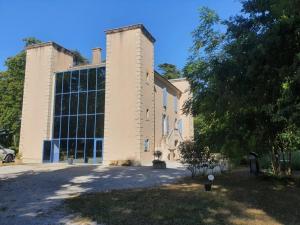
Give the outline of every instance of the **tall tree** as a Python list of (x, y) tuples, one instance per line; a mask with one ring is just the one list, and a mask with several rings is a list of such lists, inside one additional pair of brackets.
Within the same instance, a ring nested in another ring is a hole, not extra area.
[[(191, 56), (183, 72), (190, 81), (194, 97), (186, 105), (187, 111), (191, 111), (196, 115), (201, 115), (201, 122), (205, 125), (199, 133), (203, 141), (209, 146), (221, 151), (230, 156), (240, 156), (254, 150), (264, 154), (269, 153), (272, 157), (273, 172), (280, 175), (282, 168), (280, 159), (299, 145), (300, 109), (300, 45), (300, 2), (295, 0), (248, 0), (242, 2), (243, 6), (242, 13), (225, 21), (221, 21), (215, 12), (207, 8), (201, 8), (200, 13), (200, 24), (193, 33), (193, 46)], [(227, 27), (225, 34), (215, 29), (221, 25)]]
[(167, 79), (173, 79), (180, 78), (181, 76), (181, 72), (175, 65), (166, 63), (164, 63), (159, 65), (158, 66), (158, 67), (162, 75)]

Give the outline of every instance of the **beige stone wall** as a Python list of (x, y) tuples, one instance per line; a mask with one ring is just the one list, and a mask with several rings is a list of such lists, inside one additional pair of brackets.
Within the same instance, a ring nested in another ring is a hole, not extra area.
[[(132, 160), (140, 162), (147, 158), (150, 153), (143, 153), (144, 147), (144, 139), (148, 137), (153, 140), (153, 131), (151, 122), (144, 119), (145, 111), (149, 106), (150, 114), (154, 115), (152, 106), (153, 84), (153, 45), (140, 28), (122, 30), (117, 32), (107, 32), (106, 75), (105, 112), (104, 145), (104, 152), (103, 154), (104, 164), (108, 164), (113, 161), (122, 160)], [(149, 74), (149, 80), (145, 81), (147, 71)]]
[(192, 94), (190, 92), (190, 86), (188, 82), (185, 78), (180, 78), (182, 79), (175, 79), (169, 80), (172, 84), (180, 90), (181, 90), (182, 94), (179, 102), (179, 106), (180, 110), (179, 114), (181, 119), (182, 119), (183, 123), (182, 131), (182, 135), (185, 140), (189, 139), (193, 139), (194, 135), (194, 131), (193, 116), (191, 115), (187, 115), (183, 114), (182, 109), (185, 102), (190, 98)]
[(19, 149), (25, 163), (38, 163), (42, 162), (42, 157), (43, 141), (51, 138), (52, 131), (53, 105), (54, 76), (54, 71), (66, 69), (72, 65), (73, 61), (73, 57), (67, 52), (55, 44), (51, 43), (45, 43), (28, 49), (27, 48), (26, 61), (24, 91), (21, 128), (20, 143)]

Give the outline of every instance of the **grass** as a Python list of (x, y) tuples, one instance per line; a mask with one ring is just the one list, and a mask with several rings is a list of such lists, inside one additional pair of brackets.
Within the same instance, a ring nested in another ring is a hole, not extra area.
[(249, 177), (247, 170), (240, 171), (240, 170), (216, 178), (212, 192), (204, 192), (203, 178), (199, 178), (195, 180), (190, 179), (186, 179), (176, 184), (161, 187), (144, 189), (137, 189), (87, 194), (66, 200), (67, 207), (71, 212), (80, 214), (82, 218), (94, 220), (101, 224), (113, 225), (118, 224), (127, 225), (154, 224), (177, 225), (210, 224), (214, 225), (221, 224), (227, 225), (232, 224), (257, 225), (264, 224), (300, 224), (300, 192), (299, 181), (290, 179), (276, 179), (272, 177)]

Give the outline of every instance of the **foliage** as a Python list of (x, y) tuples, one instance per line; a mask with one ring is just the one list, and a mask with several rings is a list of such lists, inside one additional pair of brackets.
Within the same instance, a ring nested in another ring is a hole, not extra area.
[(177, 69), (175, 65), (166, 63), (164, 63), (159, 65), (158, 65), (160, 72), (161, 70), (162, 76), (163, 76), (167, 79), (173, 79), (180, 78), (181, 76), (181, 71), (178, 69)]
[(89, 61), (83, 56), (82, 55), (78, 50), (72, 50), (73, 54), (74, 54), (73, 57), (74, 66), (80, 65), (84, 65), (89, 63)]
[(202, 148), (201, 147), (197, 145), (197, 143), (193, 141), (188, 140), (183, 142), (179, 145), (180, 159), (181, 163), (187, 166), (187, 168), (191, 173), (191, 177), (195, 177), (197, 170), (200, 166), (201, 164), (206, 163), (208, 162), (211, 157), (210, 153), (209, 148), (206, 147)]
[[(197, 118), (199, 129), (196, 134), (200, 140), (214, 151), (220, 151), (230, 157), (241, 157), (251, 151), (255, 151), (261, 154), (271, 154), (272, 158), (273, 172), (278, 175), (281, 171), (276, 155), (299, 148), (300, 106), (300, 32), (299, 28), (300, 22), (300, 2), (293, 0), (248, 0), (242, 2), (243, 6), (242, 13), (225, 21), (221, 21), (216, 13), (208, 8), (200, 9), (199, 25), (193, 33), (193, 46), (191, 50), (191, 55), (184, 69), (184, 75), (190, 81), (193, 98), (185, 104), (185, 112), (192, 112)], [(226, 33), (216, 29), (224, 25)]]

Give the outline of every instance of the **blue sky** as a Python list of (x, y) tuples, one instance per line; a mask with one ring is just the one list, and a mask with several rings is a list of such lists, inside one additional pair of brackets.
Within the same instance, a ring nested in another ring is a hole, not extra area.
[(19, 52), (23, 47), (22, 39), (26, 37), (35, 37), (43, 41), (54, 41), (63, 46), (69, 49), (77, 49), (87, 58), (91, 58), (91, 49), (95, 47), (101, 47), (105, 50), (105, 35), (104, 30), (139, 23), (143, 23), (156, 39), (155, 48), (155, 65), (166, 62), (174, 64), (181, 68), (183, 67), (189, 54), (188, 50), (191, 46), (191, 33), (198, 23), (198, 16), (197, 9), (202, 6), (207, 6), (213, 9), (219, 14), (221, 18), (226, 18), (239, 12), (241, 8), (241, 3), (237, 0), (0, 0), (0, 71), (5, 69), (4, 62), (7, 57), (12, 56)]

